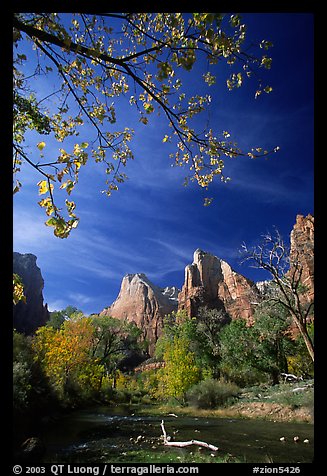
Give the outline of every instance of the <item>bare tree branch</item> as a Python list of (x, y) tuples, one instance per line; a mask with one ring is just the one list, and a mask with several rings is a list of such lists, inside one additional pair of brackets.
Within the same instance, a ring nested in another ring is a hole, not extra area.
[(290, 314), (304, 341), (311, 358), (314, 362), (314, 347), (307, 328), (307, 320), (313, 306), (313, 302), (309, 304), (306, 309), (301, 299), (301, 283), (303, 272), (303, 268), (299, 261), (297, 255), (291, 263), (290, 253), (281, 236), (278, 230), (275, 230), (275, 235), (267, 234), (263, 236), (263, 241), (252, 249), (249, 249), (245, 243), (242, 244), (243, 262), (250, 262), (254, 263), (254, 267), (263, 269), (269, 272), (272, 277), (272, 281), (276, 286), (280, 295), (269, 299), (282, 305)]
[(211, 444), (209, 444), (205, 442), (197, 440), (192, 440), (180, 442), (174, 441), (170, 441), (169, 437), (167, 435), (164, 425), (164, 421), (162, 420), (161, 424), (161, 428), (163, 433), (164, 443), (165, 446), (180, 447), (184, 447), (188, 446), (195, 445), (207, 448), (213, 451), (218, 451), (219, 448)]

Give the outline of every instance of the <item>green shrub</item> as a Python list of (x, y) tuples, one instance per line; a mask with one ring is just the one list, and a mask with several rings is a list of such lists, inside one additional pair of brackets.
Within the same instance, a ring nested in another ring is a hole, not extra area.
[(13, 364), (13, 400), (14, 408), (20, 409), (28, 406), (28, 398), (30, 393), (31, 387), (30, 383), (31, 379), (31, 372), (26, 362), (19, 362), (15, 361)]
[(187, 394), (187, 399), (188, 403), (198, 408), (208, 409), (209, 408), (215, 408), (221, 406), (226, 406), (232, 404), (241, 391), (236, 384), (221, 379), (219, 380), (210, 378), (200, 382), (189, 390)]
[(261, 372), (254, 368), (248, 368), (239, 366), (232, 366), (228, 364), (222, 364), (220, 368), (221, 374), (226, 380), (233, 382), (238, 386), (242, 388), (257, 385), (268, 383), (269, 379), (269, 376), (263, 372)]
[[(309, 408), (309, 410), (313, 411), (314, 401), (314, 392), (313, 388), (309, 388), (301, 391), (294, 392), (294, 387), (288, 387), (284, 386), (287, 387), (279, 393), (274, 396), (274, 401), (282, 404), (291, 406), (293, 410), (297, 408), (305, 407)], [(282, 384), (280, 387), (283, 388)]]

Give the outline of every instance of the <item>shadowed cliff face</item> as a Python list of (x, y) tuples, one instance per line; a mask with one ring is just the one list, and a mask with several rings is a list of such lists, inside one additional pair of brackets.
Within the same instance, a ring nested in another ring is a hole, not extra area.
[(196, 316), (199, 307), (203, 306), (207, 306), (211, 308), (223, 309), (229, 314), (231, 318), (243, 318), (250, 321), (254, 312), (254, 308), (251, 302), (256, 301), (258, 294), (258, 290), (253, 282), (236, 272), (224, 261), (211, 254), (198, 249), (194, 254), (193, 263), (185, 268), (185, 279), (184, 284), (178, 298), (180, 310), (186, 310), (189, 316)]
[(119, 295), (113, 304), (100, 313), (100, 316), (105, 315), (109, 315), (114, 318), (125, 319), (130, 322), (134, 322), (143, 332), (143, 337), (148, 341), (149, 345), (148, 352), (152, 355), (156, 341), (160, 335), (163, 325), (163, 320), (164, 316), (177, 309), (177, 293), (176, 288), (168, 288), (162, 289), (156, 286), (142, 273), (136, 274), (128, 274), (123, 278)]
[(43, 292), (44, 283), (40, 269), (36, 264), (36, 256), (32, 254), (22, 254), (15, 252), (13, 254), (13, 272), (19, 275), (22, 279), (24, 286), (24, 293), (26, 297), (26, 303), (20, 302), (13, 307), (13, 326), (17, 331), (28, 335), (33, 334), (38, 327), (44, 325), (49, 318), (49, 313), (46, 305), (43, 304)]

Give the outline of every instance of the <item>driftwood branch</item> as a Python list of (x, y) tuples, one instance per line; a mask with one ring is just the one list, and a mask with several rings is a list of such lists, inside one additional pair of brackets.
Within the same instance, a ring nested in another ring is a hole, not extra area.
[(170, 439), (167, 435), (164, 425), (164, 421), (162, 420), (161, 424), (161, 428), (163, 433), (164, 443), (164, 445), (168, 446), (179, 447), (184, 447), (188, 446), (195, 445), (207, 448), (213, 451), (217, 451), (218, 447), (215, 446), (202, 441), (196, 440), (192, 440), (181, 442), (174, 441), (176, 442), (174, 442), (170, 441)]

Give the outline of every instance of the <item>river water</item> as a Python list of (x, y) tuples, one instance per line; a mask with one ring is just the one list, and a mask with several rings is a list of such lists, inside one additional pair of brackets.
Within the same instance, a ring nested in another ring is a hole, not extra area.
[[(132, 408), (97, 407), (92, 409), (77, 411), (64, 417), (48, 426), (42, 437), (48, 450), (43, 462), (60, 463), (75, 463), (140, 462), (136, 455), (138, 450), (145, 450), (149, 455), (158, 452), (165, 452), (176, 457), (178, 463), (185, 452), (198, 451), (198, 447), (177, 448), (165, 447), (161, 438), (162, 433), (160, 423), (163, 418), (167, 434), (175, 441), (183, 441), (193, 439), (201, 440), (219, 447), (219, 455), (237, 458), (240, 462), (259, 463), (307, 463), (313, 461), (314, 436), (313, 425), (305, 423), (288, 423), (249, 419), (177, 417), (167, 415), (157, 416), (147, 416), (134, 414)], [(294, 437), (299, 437), (299, 441), (294, 443)], [(202, 450), (210, 453), (211, 450)], [(143, 460), (141, 462), (152, 462)]]

